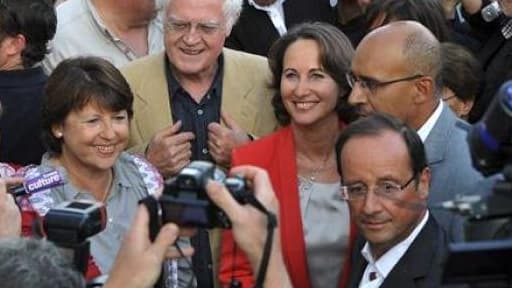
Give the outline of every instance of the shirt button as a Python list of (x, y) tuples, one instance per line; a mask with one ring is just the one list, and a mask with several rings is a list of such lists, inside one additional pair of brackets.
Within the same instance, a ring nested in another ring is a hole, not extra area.
[(198, 115), (203, 115), (203, 113), (204, 113), (202, 109), (198, 109), (197, 112)]
[(208, 149), (207, 148), (203, 148), (202, 151), (202, 152), (204, 155), (208, 154)]

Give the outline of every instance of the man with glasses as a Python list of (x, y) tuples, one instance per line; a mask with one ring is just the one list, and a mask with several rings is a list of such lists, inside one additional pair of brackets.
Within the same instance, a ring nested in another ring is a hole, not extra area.
[[(469, 149), (466, 139), (468, 124), (457, 118), (447, 105), (441, 101), (442, 82), (440, 77), (441, 65), (440, 44), (428, 29), (417, 22), (409, 21), (397, 21), (376, 29), (363, 38), (356, 50), (351, 67), (351, 72), (347, 74), (347, 80), (352, 88), (348, 101), (355, 106), (362, 117), (377, 112), (383, 112), (399, 118), (406, 124), (417, 131), (425, 146), (428, 164), (432, 171), (432, 177), (429, 204), (434, 204), (454, 199), (456, 195), (470, 193), (482, 176), (472, 166)], [(451, 213), (437, 210), (432, 213), (436, 219), (449, 233), (452, 240), (463, 240), (463, 232), (459, 217), (454, 217)]]
[[(271, 104), (272, 91), (268, 87), (270, 73), (266, 59), (258, 56), (223, 48), (225, 40), (241, 12), (242, 0), (170, 0), (165, 11), (165, 53), (150, 56), (131, 63), (122, 70), (134, 93), (134, 116), (131, 127), (130, 143), (131, 149), (144, 153), (147, 158), (166, 178), (174, 175), (192, 160), (205, 160), (229, 167), (231, 148), (251, 141), (249, 134), (260, 136), (272, 132), (277, 125)], [(207, 231), (201, 230), (192, 241), (196, 251), (193, 258), (194, 270), (200, 287), (212, 287), (212, 273), (216, 268), (212, 266)], [(218, 241), (212, 241), (213, 259), (217, 259)], [(215, 232), (210, 240), (219, 239)]]
[(427, 165), (424, 147), (420, 138), (416, 132), (394, 117), (378, 113), (363, 119), (360, 119), (347, 127), (341, 134), (336, 145), (337, 163), (342, 183), (341, 189), (343, 198), (349, 205), (351, 220), (355, 223), (364, 239), (359, 239), (353, 251), (352, 271), (349, 287), (440, 287), (443, 260), (446, 254), (447, 240), (445, 233), (427, 209), (427, 203), (431, 173)]

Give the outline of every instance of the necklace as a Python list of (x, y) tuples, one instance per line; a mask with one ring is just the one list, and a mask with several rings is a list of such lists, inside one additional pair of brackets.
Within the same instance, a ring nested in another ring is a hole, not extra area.
[(317, 180), (317, 176), (322, 172), (326, 171), (330, 169), (332, 165), (331, 161), (328, 161), (331, 159), (332, 151), (329, 151), (321, 162), (321, 164), (316, 167), (311, 168), (309, 164), (309, 163), (313, 162), (311, 160), (299, 153), (298, 154), (298, 164), (302, 169), (303, 174), (306, 170), (307, 171), (306, 175), (302, 175), (301, 177), (313, 182)]

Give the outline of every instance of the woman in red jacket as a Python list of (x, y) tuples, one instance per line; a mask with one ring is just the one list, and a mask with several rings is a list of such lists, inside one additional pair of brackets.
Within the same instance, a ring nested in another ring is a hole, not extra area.
[[(337, 172), (334, 147), (337, 136), (347, 121), (349, 115), (345, 99), (350, 91), (344, 75), (349, 70), (353, 49), (347, 37), (335, 27), (324, 23), (305, 23), (297, 26), (273, 44), (269, 54), (269, 64), (273, 74), (272, 86), (277, 90), (272, 100), (276, 117), (283, 127), (272, 134), (233, 151), (232, 165), (249, 164), (265, 168), (268, 172), (280, 203), (280, 217), (279, 222), (284, 259), (294, 287), (343, 287), (346, 280), (350, 261), (350, 244), (354, 234), (351, 228), (347, 204), (339, 196), (340, 177)], [(223, 234), (219, 278), (224, 287), (237, 280), (243, 283), (242, 287), (252, 287), (254, 283), (253, 272), (241, 250), (235, 246), (231, 232), (227, 231)]]

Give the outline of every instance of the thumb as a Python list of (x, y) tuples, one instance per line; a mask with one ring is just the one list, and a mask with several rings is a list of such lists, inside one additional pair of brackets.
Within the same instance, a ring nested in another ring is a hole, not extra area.
[(178, 121), (166, 127), (160, 131), (162, 136), (165, 137), (173, 136), (179, 132), (182, 126), (182, 124), (181, 120), (178, 120)]
[(221, 119), (222, 121), (226, 126), (227, 127), (233, 130), (241, 130), (241, 128), (230, 115), (225, 112), (221, 111)]
[(209, 180), (206, 186), (207, 193), (211, 200), (227, 214), (229, 219), (232, 220), (236, 219), (236, 215), (239, 215), (241, 209), (240, 205), (231, 195), (227, 190), (224, 185), (214, 181)]
[(168, 248), (175, 242), (177, 238), (179, 233), (179, 229), (176, 225), (172, 223), (168, 223), (161, 228), (154, 242), (150, 247), (149, 250), (162, 261), (165, 259), (166, 253)]

